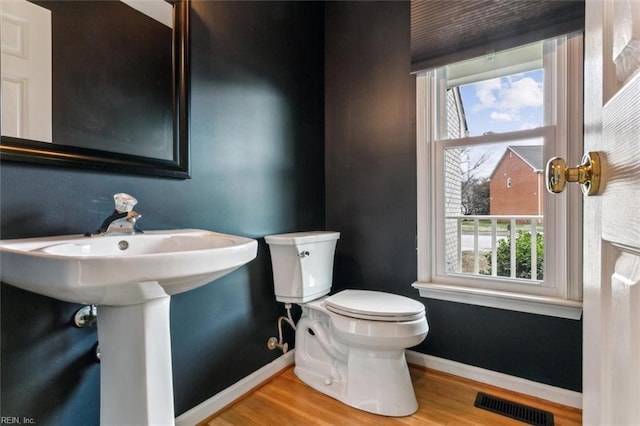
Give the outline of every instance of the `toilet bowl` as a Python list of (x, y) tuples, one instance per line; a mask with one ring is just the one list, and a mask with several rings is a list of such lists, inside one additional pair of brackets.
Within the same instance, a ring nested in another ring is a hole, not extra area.
[(351, 316), (347, 313), (337, 313), (330, 310), (332, 298), (347, 296), (353, 299), (375, 295), (378, 300), (392, 299), (396, 301), (402, 296), (363, 290), (345, 290), (335, 295), (302, 305), (303, 313), (296, 330), (295, 373), (301, 380), (315, 389), (351, 406), (365, 411), (388, 416), (406, 416), (414, 413), (418, 408), (405, 357), (405, 349), (419, 344), (427, 336), (428, 326), (424, 314), (424, 307), (419, 303), (407, 298), (401, 298), (421, 306), (422, 312), (417, 314), (413, 303), (409, 303), (408, 318), (379, 320), (379, 310), (372, 309), (370, 320), (362, 310), (352, 313), (358, 317)]
[(417, 345), (425, 339), (428, 329), (424, 305), (410, 298), (383, 292), (366, 290), (344, 290), (330, 296), (334, 251), (339, 232), (314, 232), (275, 235), (264, 237), (270, 246), (274, 271), (274, 285), (277, 300), (287, 303), (298, 303), (302, 308), (302, 315), (296, 326), (295, 359), (294, 373), (307, 385), (348, 405), (365, 411), (388, 416), (406, 416), (414, 413), (418, 406), (405, 357), (405, 349)]

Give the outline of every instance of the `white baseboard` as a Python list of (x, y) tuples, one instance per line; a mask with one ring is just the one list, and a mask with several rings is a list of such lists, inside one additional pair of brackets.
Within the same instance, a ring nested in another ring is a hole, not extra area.
[(462, 377), (516, 392), (532, 396), (564, 405), (580, 409), (582, 408), (582, 393), (568, 390), (497, 372), (453, 361), (424, 354), (410, 350), (406, 350), (406, 358), (408, 363)]
[(294, 351), (292, 350), (232, 385), (200, 404), (177, 417), (175, 421), (176, 426), (193, 426), (203, 421), (213, 414), (221, 410), (249, 392), (285, 368), (293, 364), (294, 360)]

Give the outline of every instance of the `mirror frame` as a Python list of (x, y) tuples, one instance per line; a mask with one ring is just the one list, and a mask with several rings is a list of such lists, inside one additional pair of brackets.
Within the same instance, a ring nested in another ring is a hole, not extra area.
[(189, 166), (188, 122), (189, 56), (189, 0), (170, 0), (174, 8), (174, 25), (172, 33), (173, 53), (172, 67), (173, 129), (173, 140), (174, 156), (172, 160), (166, 160), (114, 152), (35, 141), (5, 136), (0, 136), (0, 160), (60, 167), (67, 167), (115, 172), (126, 174), (138, 174), (183, 179), (190, 179)]

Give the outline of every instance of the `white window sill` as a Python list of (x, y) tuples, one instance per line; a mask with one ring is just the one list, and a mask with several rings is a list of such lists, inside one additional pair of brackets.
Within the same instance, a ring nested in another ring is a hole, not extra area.
[(542, 296), (538, 296), (507, 292), (439, 284), (420, 282), (415, 282), (411, 285), (418, 290), (421, 297), (495, 308), (576, 320), (580, 320), (582, 313), (582, 302), (568, 300)]

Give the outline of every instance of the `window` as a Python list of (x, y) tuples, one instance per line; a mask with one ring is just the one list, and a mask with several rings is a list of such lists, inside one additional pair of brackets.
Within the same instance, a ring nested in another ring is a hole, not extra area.
[(576, 319), (581, 316), (581, 192), (573, 188), (566, 196), (551, 196), (544, 188), (544, 160), (558, 156), (580, 163), (582, 145), (582, 34), (575, 34), (539, 42), (417, 74), (418, 150), (418, 280), (414, 285), (422, 296), (440, 299)]

